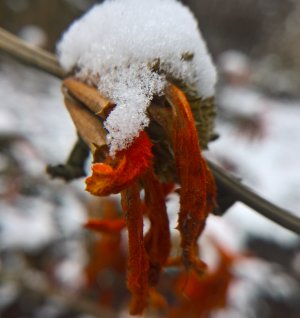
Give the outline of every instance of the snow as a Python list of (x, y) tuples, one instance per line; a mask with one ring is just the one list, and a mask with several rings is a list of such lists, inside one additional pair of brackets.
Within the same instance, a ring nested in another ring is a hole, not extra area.
[[(82, 191), (78, 192), (77, 188), (83, 189), (83, 180), (78, 181), (67, 186), (63, 182), (50, 179), (45, 172), (45, 165), (61, 163), (65, 161), (76, 139), (76, 133), (67, 111), (64, 107), (60, 90), (60, 83), (54, 79), (40, 72), (21, 66), (16, 63), (10, 64), (5, 61), (1, 64), (0, 77), (0, 97), (3, 102), (0, 111), (0, 133), (3, 139), (16, 136), (17, 140), (9, 146), (9, 150), (1, 147), (0, 162), (0, 250), (18, 248), (29, 250), (38, 249), (52, 242), (59, 237), (69, 237), (79, 232), (86, 217), (86, 209)], [(39, 192), (34, 195), (21, 195), (22, 187)], [(7, 171), (13, 163), (15, 171), (20, 171), (17, 176), (6, 175)], [(9, 157), (8, 152), (14, 158), (15, 162)]]
[[(188, 8), (174, 0), (128, 0), (116, 1), (111, 0), (95, 6), (79, 20), (73, 23), (58, 45), (58, 56), (61, 64), (68, 72), (76, 68), (78, 77), (96, 85), (102, 93), (114, 101), (117, 105), (107, 118), (105, 125), (109, 133), (108, 140), (112, 154), (116, 151), (127, 147), (143, 128), (147, 126), (149, 121), (146, 115), (146, 110), (153, 96), (162, 94), (166, 83), (166, 74), (184, 81), (194, 88), (199, 96), (204, 98), (214, 95), (214, 88), (216, 80), (216, 72), (205, 43), (198, 28), (196, 20)], [(183, 56), (190, 56), (190, 59)]]
[[(281, 298), (289, 297), (297, 292), (297, 283), (275, 263), (271, 264), (263, 260), (252, 258), (241, 261), (241, 266), (235, 267), (235, 271), (242, 280), (235, 287), (233, 291), (234, 297), (239, 299), (237, 303), (242, 304), (241, 308), (246, 308), (250, 306), (242, 302), (249, 302), (250, 296), (254, 297), (258, 289), (262, 291), (264, 290), (268, 292), (272, 295)], [(243, 286), (238, 286), (239, 284), (244, 285), (244, 292), (241, 292)]]
[[(254, 116), (261, 115), (267, 111), (267, 107), (268, 103), (266, 99), (263, 95), (256, 91), (252, 88), (241, 86), (243, 87), (224, 87), (222, 90), (222, 96), (217, 98), (217, 104), (222, 106), (226, 111), (236, 115), (245, 116)], [(222, 100), (218, 99), (222, 98)]]
[(29, 139), (33, 143), (33, 147), (38, 150), (38, 156), (45, 162), (52, 163), (67, 157), (76, 139), (76, 133), (74, 129), (68, 113), (64, 107), (61, 94), (60, 83), (52, 78), (40, 72), (30, 69), (10, 65), (3, 63), (1, 65), (0, 88), (0, 97), (3, 102), (0, 111), (0, 133), (7, 134), (16, 133)]
[(27, 25), (23, 27), (22, 27), (18, 34), (19, 36), (20, 37), (32, 46), (43, 47), (47, 44), (47, 36), (44, 30), (41, 28), (35, 25)]
[(243, 54), (238, 51), (233, 50), (229, 50), (222, 53), (218, 61), (219, 65), (223, 72), (225, 72), (229, 74), (235, 74), (248, 73), (249, 71), (249, 60), (246, 55)]
[[(1, 248), (5, 248), (8, 249), (14, 247), (21, 247), (28, 250), (36, 248), (54, 239), (57, 235), (57, 234), (51, 220), (51, 213), (53, 213), (53, 208), (50, 204), (39, 199), (32, 199), (34, 198), (27, 199), (23, 197), (22, 200), (23, 205), (21, 211), (17, 208), (1, 204), (0, 205), (1, 210), (6, 212), (1, 214), (1, 225), (3, 229), (1, 233)], [(39, 209), (39, 213), (34, 213), (38, 209)]]

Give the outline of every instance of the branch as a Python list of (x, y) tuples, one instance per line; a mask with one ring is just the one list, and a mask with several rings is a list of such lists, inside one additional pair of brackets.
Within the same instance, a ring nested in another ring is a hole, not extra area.
[(288, 211), (279, 207), (268, 201), (254, 192), (249, 188), (244, 185), (239, 181), (235, 178), (229, 175), (222, 169), (212, 162), (208, 160), (208, 164), (218, 184), (224, 188), (233, 196), (236, 201), (239, 201), (254, 209), (256, 211), (262, 215), (287, 229), (288, 229), (300, 235), (300, 218)]
[(67, 75), (59, 65), (54, 55), (43, 50), (32, 46), (27, 43), (14, 35), (8, 32), (2, 28), (0, 28), (0, 51), (4, 52), (26, 64), (28, 64), (57, 77), (62, 79)]
[[(227, 190), (232, 195), (236, 201), (242, 202), (267, 218), (288, 229), (300, 235), (300, 219), (293, 214), (273, 204), (261, 197), (245, 186), (241, 184), (238, 180), (227, 174), (220, 168), (213, 163), (209, 161), (209, 165), (216, 179), (217, 183)], [(0, 28), (0, 51), (7, 53), (22, 62), (28, 64), (57, 77), (61, 79), (67, 75), (59, 65), (54, 55), (41, 49), (35, 48), (29, 45), (15, 36)]]

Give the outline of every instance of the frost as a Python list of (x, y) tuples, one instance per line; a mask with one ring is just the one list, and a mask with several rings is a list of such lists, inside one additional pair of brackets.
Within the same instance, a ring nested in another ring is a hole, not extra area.
[(182, 80), (196, 90), (199, 96), (206, 98), (213, 95), (216, 78), (216, 72), (194, 17), (187, 7), (174, 0), (108, 0), (103, 4), (94, 6), (91, 10), (80, 19), (72, 24), (58, 45), (58, 54), (61, 65), (68, 71), (75, 69), (78, 77), (84, 80), (90, 80), (98, 87), (101, 92), (114, 101), (117, 105), (107, 119), (105, 126), (109, 132), (108, 139), (112, 153), (127, 147), (143, 128), (147, 126), (149, 121), (146, 114), (146, 110), (150, 103), (153, 96), (162, 94), (166, 83), (166, 75)]

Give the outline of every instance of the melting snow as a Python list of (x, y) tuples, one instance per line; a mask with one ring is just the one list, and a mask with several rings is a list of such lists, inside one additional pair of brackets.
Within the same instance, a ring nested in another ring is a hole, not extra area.
[(183, 80), (194, 88), (200, 96), (205, 97), (213, 96), (216, 79), (216, 72), (198, 27), (196, 20), (188, 8), (174, 0), (130, 0), (116, 1), (108, 0), (103, 4), (95, 6), (79, 20), (73, 23), (58, 45), (58, 54), (61, 65), (67, 70), (78, 69), (77, 74), (81, 79), (90, 80), (97, 86), (101, 92), (114, 101), (117, 105), (107, 118), (105, 125), (109, 133), (108, 140), (112, 154), (116, 151), (127, 147), (143, 128), (148, 125), (149, 120), (145, 114), (153, 95), (161, 95), (166, 84), (166, 74)]

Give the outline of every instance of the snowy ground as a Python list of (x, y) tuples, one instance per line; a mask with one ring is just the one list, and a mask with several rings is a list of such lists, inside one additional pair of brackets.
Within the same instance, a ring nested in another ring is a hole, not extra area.
[[(54, 164), (64, 162), (76, 138), (75, 131), (62, 102), (59, 81), (38, 72), (13, 63), (2, 63), (0, 74), (0, 96), (1, 100), (0, 117), (0, 134), (4, 140), (13, 136), (22, 138), (5, 149), (4, 145), (0, 157), (0, 171), (1, 175), (0, 190), (1, 195), (0, 206), (0, 221), (1, 227), (0, 236), (0, 248), (22, 247), (27, 249), (41, 247), (48, 243), (55, 238), (65, 235), (71, 235), (78, 232), (85, 217), (85, 209), (83, 205), (84, 194), (81, 190), (83, 186), (82, 182), (75, 183), (71, 186), (66, 186), (63, 182), (49, 179), (45, 172), (46, 163)], [(9, 177), (9, 169), (15, 169), (19, 175), (20, 183)], [(35, 197), (27, 194), (24, 188), (32, 187), (36, 193)], [(56, 225), (55, 218), (61, 223)], [(12, 158), (17, 162), (12, 162)]]

